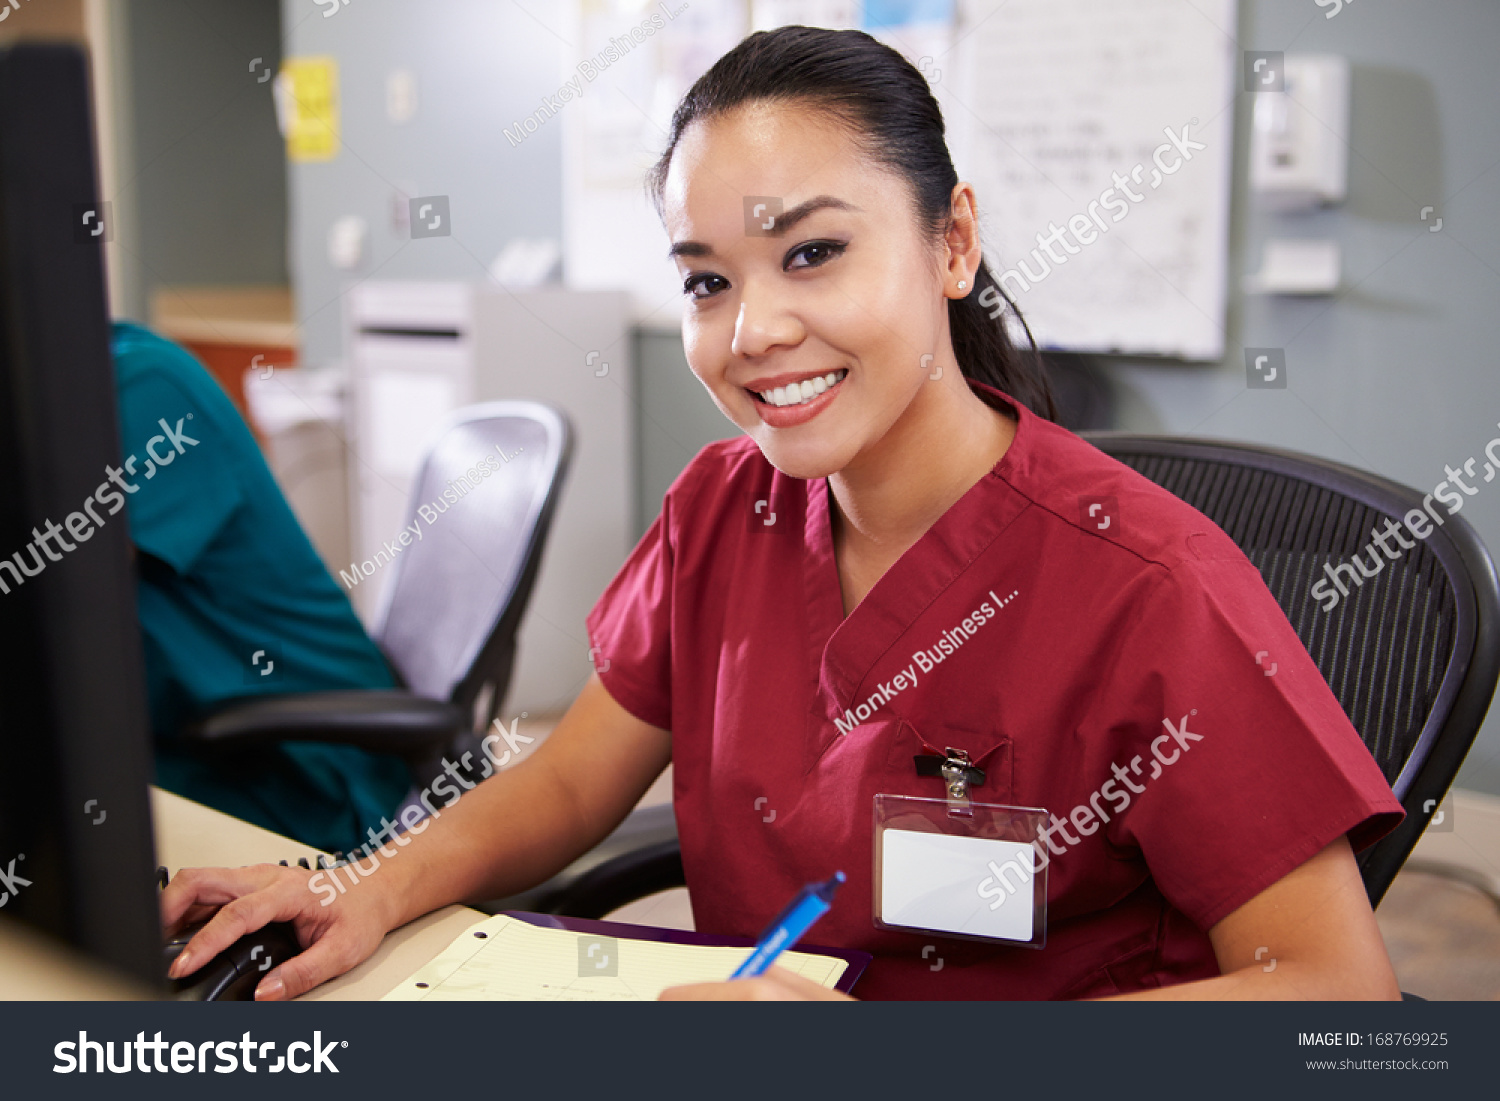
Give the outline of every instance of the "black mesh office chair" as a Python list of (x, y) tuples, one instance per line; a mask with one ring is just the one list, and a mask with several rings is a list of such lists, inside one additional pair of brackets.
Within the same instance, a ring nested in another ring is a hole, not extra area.
[(1309, 590), (1326, 570), (1368, 550), (1373, 530), (1423, 508), (1423, 493), (1345, 465), (1287, 451), (1235, 443), (1102, 432), (1086, 434), (1089, 441), (1203, 512), (1237, 542), (1260, 572), (1408, 814), (1397, 829), (1358, 856), (1371, 906), (1377, 905), (1448, 790), (1478, 732), (1500, 675), (1500, 597), (1493, 560), (1462, 515), (1452, 516), (1372, 578), (1365, 580), (1327, 612)]
[[(1500, 591), (1491, 557), (1463, 516), (1451, 516), (1426, 539), (1358, 587), (1326, 613), (1309, 591), (1329, 565), (1347, 561), (1370, 544), (1371, 530), (1423, 506), (1423, 494), (1348, 466), (1287, 451), (1236, 443), (1101, 432), (1084, 434), (1090, 442), (1203, 512), (1237, 542), (1260, 572), (1408, 813), (1400, 826), (1357, 858), (1372, 907), (1378, 904), (1454, 779), (1481, 725), (1500, 675)], [(526, 897), (567, 915), (601, 916), (593, 911), (683, 883), (680, 854), (675, 846), (656, 836), (651, 845), (582, 866)], [(649, 824), (643, 819), (627, 821), (607, 843), (618, 845)]]
[[(466, 750), (482, 761), (478, 744), (504, 698), (514, 662), (516, 633), (531, 591), (571, 452), (571, 431), (565, 416), (552, 407), (528, 401), (503, 401), (467, 407), (445, 428), (425, 459), (413, 487), (406, 522), (421, 525), (422, 535), (381, 568), (390, 572), (373, 634), (403, 686), (397, 689), (332, 691), (254, 698), (232, 703), (187, 732), (198, 745), (227, 749), (286, 740), (337, 742), (405, 756), (420, 787), (439, 772), (443, 755), (456, 762)], [(459, 481), (485, 457), (500, 460), (500, 467), (465, 491)], [(449, 504), (442, 494), (450, 487), (465, 494)]]

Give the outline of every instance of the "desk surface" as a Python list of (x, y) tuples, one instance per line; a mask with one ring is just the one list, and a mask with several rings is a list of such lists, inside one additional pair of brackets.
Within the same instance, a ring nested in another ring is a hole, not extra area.
[[(152, 804), (158, 860), (174, 874), (183, 867), (236, 866), (285, 860), (294, 863), (298, 857), (315, 858), (316, 850), (175, 795), (152, 788)], [(416, 920), (388, 934), (375, 954), (355, 969), (311, 991), (300, 1000), (376, 1000), (437, 955), (462, 932), (488, 916), (465, 906), (448, 906)]]
[[(315, 855), (306, 846), (155, 788), (151, 791), (158, 860), (174, 872), (184, 867), (223, 865), (233, 866)], [(150, 994), (91, 966), (0, 915), (0, 1000), (48, 1000), (117, 999)], [(305, 995), (304, 1000), (376, 1000), (433, 958), (466, 929), (487, 916), (467, 907), (449, 906), (390, 933), (374, 955), (357, 968)], [(1457, 827), (1450, 833), (1426, 832), (1408, 862), (1414, 866), (1458, 867), (1487, 882), (1487, 890), (1500, 893), (1500, 799), (1462, 791), (1454, 794)], [(652, 919), (621, 911), (611, 917), (639, 922)]]
[(166, 337), (179, 342), (277, 347), (294, 349), (301, 343), (291, 289), (286, 286), (161, 286), (153, 292), (150, 312), (151, 328)]

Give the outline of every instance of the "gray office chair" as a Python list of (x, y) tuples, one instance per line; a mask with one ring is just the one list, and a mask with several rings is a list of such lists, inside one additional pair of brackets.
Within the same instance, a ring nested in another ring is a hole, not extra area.
[[(1379, 902), (1448, 790), (1478, 732), (1500, 676), (1500, 590), (1490, 555), (1463, 516), (1454, 516), (1326, 613), (1308, 591), (1328, 564), (1346, 561), (1369, 544), (1371, 529), (1422, 507), (1423, 494), (1389, 480), (1344, 465), (1296, 453), (1238, 443), (1100, 432), (1083, 434), (1091, 443), (1194, 506), (1225, 530), (1255, 564), (1408, 813), (1400, 826), (1357, 858), (1372, 907)], [(676, 843), (650, 833), (651, 822), (636, 812), (605, 844), (621, 847), (637, 834), (644, 842), (630, 850), (576, 866), (524, 898), (570, 916), (599, 917), (611, 907), (684, 882)]]
[[(382, 568), (389, 573), (373, 633), (402, 685), (399, 689), (333, 691), (250, 698), (229, 705), (189, 729), (187, 738), (204, 748), (231, 749), (287, 740), (334, 742), (405, 756), (420, 787), (438, 774), (444, 756), (457, 763), (467, 751), (480, 761), (479, 743), (504, 698), (514, 662), (516, 634), (531, 591), (571, 453), (571, 428), (561, 411), (532, 401), (503, 401), (467, 407), (447, 425), (424, 460), (412, 491), (406, 522), (421, 525), (422, 535)], [(491, 456), (502, 464), (451, 504), (442, 496), (451, 486), (456, 497), (477, 462)]]

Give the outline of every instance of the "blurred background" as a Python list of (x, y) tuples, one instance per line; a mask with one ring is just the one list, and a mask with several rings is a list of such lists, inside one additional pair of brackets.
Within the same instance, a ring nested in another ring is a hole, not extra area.
[[(988, 253), (1049, 356), (1071, 427), (1219, 437), (1286, 447), (1369, 470), (1427, 492), (1500, 436), (1500, 387), (1492, 374), (1500, 339), (1500, 69), (1500, 8), (1490, 0), (1127, 0), (902, 3), (531, 0), (11, 0), (0, 8), (0, 43), (31, 36), (85, 42), (92, 60), (112, 310), (189, 347), (211, 370), (251, 424), (300, 520), (367, 623), (378, 609), (380, 577), (348, 580), (400, 527), (417, 465), (437, 425), (463, 404), (500, 397), (534, 397), (567, 409), (581, 441), (521, 639), (506, 715), (525, 711), (540, 734), (590, 673), (582, 617), (658, 510), (662, 492), (703, 444), (735, 433), (686, 368), (667, 242), (640, 187), (679, 96), (709, 64), (750, 30), (798, 22), (868, 28), (919, 64), (943, 107), (960, 173), (977, 184)], [(1492, 712), (1460, 775), (1448, 832), (1425, 840), (1380, 913), (1405, 988), (1431, 996), (1500, 996), (1500, 716)], [(1124, 180), (1142, 193), (1106, 236), (1044, 271), (1033, 241)], [(1492, 549), (1500, 548), (1500, 492), (1480, 481), (1461, 511)], [(1468, 875), (1424, 884), (1422, 856)]]

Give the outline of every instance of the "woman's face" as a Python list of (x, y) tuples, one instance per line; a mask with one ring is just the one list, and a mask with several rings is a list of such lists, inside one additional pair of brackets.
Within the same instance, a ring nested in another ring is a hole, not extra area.
[(805, 106), (755, 103), (686, 130), (673, 155), (663, 192), (664, 219), (687, 298), (683, 335), (689, 365), (728, 418), (754, 438), (769, 462), (791, 477), (814, 478), (837, 473), (879, 443), (914, 408), (937, 363), (951, 359), (940, 247), (920, 232), (909, 188), (901, 178), (862, 155), (849, 131), (825, 114)]

